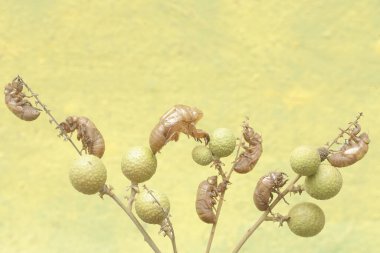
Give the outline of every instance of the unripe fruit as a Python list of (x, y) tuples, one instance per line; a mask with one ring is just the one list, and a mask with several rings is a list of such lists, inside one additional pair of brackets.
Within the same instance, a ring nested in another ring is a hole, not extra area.
[(210, 136), (210, 138), (209, 147), (213, 155), (214, 155), (220, 158), (229, 156), (234, 150), (236, 146), (236, 139), (233, 133), (230, 129), (224, 128), (217, 128)]
[(287, 222), (290, 230), (295, 234), (304, 237), (309, 237), (314, 236), (320, 232), (323, 228), (325, 223), (325, 216), (321, 208), (315, 204), (308, 202), (304, 202), (296, 205), (289, 211), (288, 216), (291, 218)]
[(121, 168), (123, 173), (131, 182), (136, 183), (140, 183), (148, 180), (152, 177), (156, 170), (157, 166), (157, 162), (156, 158), (151, 149), (143, 146), (138, 146), (129, 149), (122, 157)]
[(194, 161), (200, 165), (205, 166), (211, 163), (213, 160), (212, 151), (211, 153), (210, 149), (203, 145), (199, 145), (194, 148), (192, 152), (192, 157)]
[(307, 193), (312, 197), (316, 199), (323, 200), (329, 199), (337, 195), (341, 188), (342, 187), (343, 179), (338, 169), (328, 164), (321, 164), (315, 174), (311, 176), (306, 177), (304, 186)]
[[(135, 208), (136, 212), (140, 219), (147, 223), (154, 224), (161, 224), (162, 222), (167, 216), (170, 210), (170, 204), (169, 200), (166, 195), (163, 194), (156, 191), (150, 190), (150, 194), (147, 190), (144, 190), (138, 194), (136, 198), (135, 204)], [(156, 199), (158, 202), (157, 204)]]
[(94, 194), (98, 192), (104, 185), (106, 181), (107, 177), (107, 172), (105, 167), (101, 160), (97, 157), (93, 155), (82, 155), (74, 162), (69, 173), (69, 176), (71, 183), (76, 190), (85, 194)]
[(321, 162), (320, 157), (318, 150), (309, 146), (299, 146), (292, 151), (290, 157), (290, 164), (293, 171), (300, 175), (307, 176), (313, 175), (317, 170)]

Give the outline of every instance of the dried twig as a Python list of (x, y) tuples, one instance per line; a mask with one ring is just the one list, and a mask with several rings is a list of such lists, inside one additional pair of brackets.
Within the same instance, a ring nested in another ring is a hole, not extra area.
[(42, 107), (42, 108), (49, 117), (50, 118), (49, 121), (51, 123), (53, 122), (56, 126), (57, 129), (60, 129), (60, 135), (58, 136), (62, 135), (64, 136), (64, 140), (68, 140), (72, 145), (79, 155), (81, 155), (81, 153), (77, 146), (74, 143), (71, 138), (67, 134), (61, 127), (58, 122), (55, 118), (51, 113), (51, 110), (47, 109), (47, 108), (46, 104), (43, 104), (39, 98), (37, 93), (34, 93), (28, 85), (18, 76), (24, 87), (30, 92), (32, 96), (35, 100), (36, 105), (38, 105)]

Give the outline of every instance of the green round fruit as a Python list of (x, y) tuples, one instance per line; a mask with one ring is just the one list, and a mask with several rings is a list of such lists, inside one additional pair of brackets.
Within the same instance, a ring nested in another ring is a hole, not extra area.
[(290, 164), (293, 171), (300, 175), (307, 176), (313, 175), (317, 170), (321, 162), (320, 157), (318, 150), (312, 147), (308, 146), (299, 146), (292, 151), (290, 157)]
[(234, 150), (236, 146), (236, 139), (233, 133), (230, 129), (224, 128), (217, 128), (210, 136), (210, 138), (209, 147), (213, 155), (214, 155), (220, 158), (229, 156)]
[(156, 158), (151, 149), (143, 146), (138, 146), (129, 149), (122, 157), (121, 168), (123, 173), (131, 182), (136, 183), (140, 183), (149, 180), (154, 174), (156, 170), (157, 166), (157, 162)]
[(192, 152), (192, 157), (194, 161), (200, 165), (205, 166), (211, 163), (213, 160), (212, 151), (211, 153), (210, 149), (203, 145), (199, 145), (194, 148)]
[(307, 193), (312, 197), (316, 199), (323, 200), (329, 199), (337, 195), (341, 188), (343, 183), (343, 179), (340, 172), (334, 167), (328, 164), (320, 164), (319, 168), (315, 174), (311, 176), (306, 177), (304, 186)]
[(69, 173), (69, 176), (71, 183), (76, 190), (85, 194), (94, 194), (98, 192), (104, 185), (106, 181), (107, 177), (107, 172), (105, 167), (101, 160), (97, 157), (93, 155), (82, 155), (76, 160), (74, 162)]
[[(144, 190), (138, 194), (136, 198), (135, 204), (135, 208), (136, 212), (140, 219), (147, 223), (154, 224), (161, 224), (164, 219), (166, 218), (169, 213), (170, 209), (170, 204), (169, 200), (166, 195), (163, 194), (156, 191), (150, 190), (151, 194), (146, 190)], [(157, 204), (156, 199), (158, 202)]]
[(289, 211), (288, 216), (291, 218), (287, 222), (290, 230), (295, 234), (299, 236), (305, 237), (309, 237), (314, 236), (320, 232), (323, 228), (325, 223), (325, 216), (321, 208), (315, 204), (308, 202), (304, 202), (296, 205)]

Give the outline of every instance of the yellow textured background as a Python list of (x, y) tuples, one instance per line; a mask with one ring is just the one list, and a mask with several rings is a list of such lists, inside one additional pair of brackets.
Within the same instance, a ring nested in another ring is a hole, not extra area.
[[(288, 160), (290, 150), (301, 144), (321, 145), (336, 136), (338, 127), (342, 127), (360, 111), (365, 113), (361, 126), (368, 131), (372, 141), (369, 152), (361, 162), (342, 170), (344, 185), (338, 196), (328, 201), (314, 201), (306, 194), (287, 198), (293, 204), (307, 199), (323, 207), (326, 217), (325, 229), (316, 237), (306, 239), (292, 235), (286, 226), (280, 228), (269, 222), (262, 225), (240, 252), (376, 252), (380, 249), (379, 161), (377, 153), (379, 149), (380, 69), (380, 2), (376, 0), (309, 1), (305, 0), (235, 1), (87, 1), (83, 0), (59, 1), (0, 1), (0, 80), (4, 86), (19, 73), (61, 121), (68, 115), (86, 115), (94, 121), (106, 139), (106, 152), (103, 160), (108, 169), (108, 182), (114, 186), (116, 194), (123, 195), (128, 184), (120, 169), (121, 154), (129, 147), (148, 143), (149, 133), (163, 112), (176, 103), (195, 105), (204, 111), (204, 118), (198, 125), (209, 132), (218, 127), (229, 127), (239, 134), (241, 122), (246, 114), (264, 140), (264, 153), (254, 171), (246, 176), (233, 175), (232, 184), (227, 193), (212, 252), (229, 252), (260, 214), (253, 206), (251, 195), (258, 178), (270, 170), (282, 170), (293, 176)], [(76, 155), (71, 146), (56, 137), (57, 133), (43, 114), (36, 122), (23, 122), (10, 113), (3, 103), (0, 110), (0, 253), (113, 252), (152, 252), (133, 224), (109, 198), (102, 201), (98, 196), (86, 196), (75, 191), (68, 181), (68, 169)], [(180, 252), (204, 252), (210, 227), (200, 222), (194, 210), (195, 193), (199, 182), (216, 171), (198, 166), (191, 159), (191, 150), (196, 143), (182, 135), (179, 142), (167, 145), (158, 157), (158, 171), (147, 185), (167, 194), (171, 201), (171, 212)], [(163, 252), (171, 252), (170, 240), (157, 234), (159, 226), (145, 226)], [(282, 202), (275, 211), (286, 213), (289, 208)], [(231, 158), (224, 161), (229, 166)]]

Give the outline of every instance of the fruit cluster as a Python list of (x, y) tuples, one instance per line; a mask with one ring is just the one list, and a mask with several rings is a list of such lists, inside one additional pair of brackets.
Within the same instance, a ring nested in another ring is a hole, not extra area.
[[(171, 240), (174, 253), (177, 252), (173, 227), (169, 219), (170, 203), (166, 195), (158, 191), (148, 189), (146, 185), (140, 190), (138, 185), (147, 181), (155, 174), (157, 167), (157, 160), (156, 155), (169, 141), (177, 141), (181, 133), (191, 136), (197, 141), (204, 141), (206, 145), (200, 145), (195, 147), (192, 152), (192, 158), (198, 165), (215, 167), (222, 178), (222, 182), (217, 185), (217, 175), (211, 176), (200, 183), (197, 194), (196, 209), (199, 216), (204, 222), (213, 224), (206, 253), (209, 252), (222, 205), (225, 192), (232, 172), (243, 174), (250, 172), (256, 165), (263, 151), (261, 135), (256, 132), (248, 125), (248, 119), (243, 122), (242, 137), (238, 146), (238, 151), (242, 148), (242, 152), (236, 156), (230, 171), (226, 176), (222, 168), (223, 164), (220, 159), (231, 155), (236, 147), (236, 138), (232, 131), (226, 128), (219, 128), (210, 134), (194, 126), (203, 116), (203, 112), (196, 108), (184, 105), (176, 105), (164, 114), (151, 132), (149, 143), (150, 147), (139, 146), (128, 149), (122, 157), (121, 170), (131, 183), (127, 207), (122, 203), (112, 191), (112, 187), (106, 185), (107, 171), (101, 159), (105, 149), (104, 141), (99, 131), (87, 117), (68, 117), (65, 122), (59, 124), (39, 98), (18, 76), (12, 85), (6, 86), (5, 90), (6, 102), (10, 110), (20, 118), (27, 121), (34, 120), (38, 117), (26, 117), (22, 114), (17, 114), (14, 108), (9, 106), (11, 101), (25, 97), (21, 90), (25, 86), (37, 103), (57, 126), (65, 140), (69, 140), (80, 156), (72, 165), (69, 174), (69, 178), (72, 185), (76, 190), (84, 194), (93, 194), (100, 193), (101, 197), (107, 193), (127, 214), (143, 235), (145, 240), (155, 252), (161, 252), (133, 214), (132, 207), (134, 202), (136, 214), (146, 223), (161, 225), (161, 229)], [(336, 139), (327, 147), (317, 149), (309, 146), (301, 146), (293, 150), (290, 156), (290, 164), (293, 171), (299, 175), (295, 178), (283, 192), (279, 191), (288, 181), (286, 173), (282, 172), (272, 172), (260, 178), (253, 195), (253, 199), (256, 206), (263, 214), (232, 252), (238, 252), (243, 244), (261, 223), (265, 220), (279, 221), (280, 225), (286, 221), (291, 231), (297, 235), (307, 237), (316, 235), (323, 229), (325, 222), (325, 216), (321, 208), (310, 202), (299, 203), (291, 208), (286, 216), (272, 214), (272, 209), (285, 196), (289, 192), (300, 192), (304, 190), (312, 197), (319, 200), (326, 200), (336, 196), (342, 187), (343, 180), (340, 173), (336, 167), (346, 167), (362, 159), (368, 150), (369, 138), (367, 133), (358, 134), (362, 131), (358, 121), (362, 114), (361, 112), (346, 130), (342, 130)], [(83, 149), (87, 153), (83, 155), (68, 135), (74, 131), (78, 132), (77, 140), (82, 140)], [(337, 140), (343, 137), (346, 133), (349, 137), (337, 152), (330, 150), (331, 146), (338, 143)], [(300, 186), (293, 185), (301, 176), (305, 176), (304, 184)], [(24, 101), (22, 109), (28, 109), (29, 101)], [(273, 201), (273, 193), (277, 193), (278, 197)], [(216, 203), (218, 203), (217, 213), (214, 213)]]

